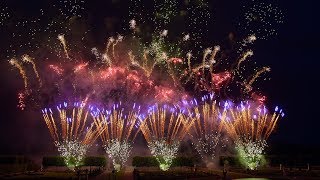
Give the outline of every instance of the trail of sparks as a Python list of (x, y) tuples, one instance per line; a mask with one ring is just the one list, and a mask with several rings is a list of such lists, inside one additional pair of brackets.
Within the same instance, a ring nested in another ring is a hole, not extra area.
[(249, 57), (253, 55), (253, 51), (252, 50), (248, 50), (248, 51), (243, 54), (243, 55), (239, 60), (237, 66), (238, 71), (240, 68), (241, 63), (247, 59)]
[(22, 58), (24, 62), (27, 62), (32, 64), (34, 72), (35, 73), (39, 83), (39, 86), (42, 87), (42, 82), (39, 74), (37, 70), (36, 64), (29, 55), (23, 55)]
[(21, 76), (22, 76), (24, 83), (25, 92), (28, 92), (28, 79), (25, 71), (21, 64), (15, 59), (11, 59), (9, 62), (9, 63), (18, 69)]
[(67, 58), (69, 59), (69, 52), (68, 54), (67, 46), (65, 38), (63, 34), (59, 35), (58, 34), (58, 39), (63, 46), (64, 51)]
[(108, 41), (105, 52), (103, 55), (103, 60), (108, 66), (112, 66), (112, 61), (110, 57), (109, 56), (109, 50), (110, 46), (114, 43), (115, 39), (112, 37), (111, 36), (108, 40)]
[(267, 67), (263, 67), (263, 68), (255, 73), (252, 78), (247, 81), (247, 83), (245, 83), (245, 92), (250, 92), (252, 89), (252, 85), (258, 77), (262, 74), (266, 72), (270, 72), (271, 70), (271, 68)]

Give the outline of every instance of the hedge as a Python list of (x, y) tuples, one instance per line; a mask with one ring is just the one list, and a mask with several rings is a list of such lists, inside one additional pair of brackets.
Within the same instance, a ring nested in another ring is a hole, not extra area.
[[(98, 166), (102, 167), (106, 166), (106, 162), (107, 162), (105, 157), (103, 156), (99, 156), (95, 157), (85, 157), (83, 161), (83, 165), (81, 166)], [(42, 165), (45, 167), (52, 166), (65, 166), (64, 158), (60, 156), (52, 156), (48, 157), (43, 157)]]
[[(136, 157), (133, 157), (132, 165), (136, 167), (155, 167), (159, 166), (159, 164), (155, 157), (151, 156), (144, 157), (138, 156), (134, 156)], [(177, 158), (173, 159), (172, 166), (170, 167), (175, 167), (184, 166), (193, 167), (194, 165), (194, 159), (190, 157), (175, 157)]]
[(226, 162), (229, 164), (227, 165), (233, 166), (240, 167), (241, 165), (237, 156), (220, 156), (219, 158), (219, 162), (220, 166), (223, 166), (225, 163)]
[(159, 164), (155, 157), (149, 156), (148, 157), (134, 156), (132, 161), (132, 165), (136, 167), (155, 167), (159, 166)]
[(194, 159), (192, 157), (188, 157), (180, 156), (182, 157), (177, 157), (173, 160), (172, 167), (178, 167), (182, 166), (193, 167), (195, 163)]
[(30, 161), (30, 160), (23, 156), (0, 156), (0, 164), (22, 164), (29, 163)]
[(52, 156), (48, 157), (43, 157), (42, 165), (45, 167), (52, 166), (65, 166), (64, 158), (59, 156)]
[(12, 172), (16, 172), (31, 171), (35, 171), (40, 169), (40, 167), (31, 160), (24, 156), (0, 156), (0, 175), (2, 171), (3, 172), (7, 173)]
[(86, 157), (84, 160), (84, 166), (94, 166), (105, 167), (107, 163), (107, 161), (105, 157), (104, 156), (100, 156), (94, 157), (90, 156), (92, 157)]
[[(316, 157), (309, 155), (301, 155), (301, 157), (297, 156), (287, 155), (266, 155), (265, 158), (268, 164), (272, 166), (277, 166), (280, 164), (291, 167), (294, 167), (307, 166), (308, 162), (311, 165), (315, 166), (316, 165), (320, 165), (320, 157)], [(220, 163), (219, 161), (220, 166), (223, 166), (225, 160), (227, 160), (229, 165), (238, 167), (241, 166), (237, 156), (220, 156)]]

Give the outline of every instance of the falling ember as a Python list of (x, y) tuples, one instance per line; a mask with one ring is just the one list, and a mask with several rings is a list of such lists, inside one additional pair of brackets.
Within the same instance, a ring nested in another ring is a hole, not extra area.
[(248, 37), (247, 39), (248, 43), (254, 43), (252, 42), (256, 41), (256, 39), (257, 39), (255, 35), (254, 34), (249, 36)]
[(190, 35), (188, 34), (187, 34), (183, 37), (183, 41), (188, 41), (190, 39)]
[(209, 62), (211, 65), (210, 70), (212, 73), (213, 69), (212, 68), (213, 64), (217, 63), (216, 62), (215, 58), (217, 54), (220, 50), (220, 46), (215, 46), (210, 59)]
[(25, 92), (28, 92), (28, 81), (26, 73), (21, 64), (15, 59), (11, 59), (9, 62), (10, 64), (17, 68), (18, 68), (19, 72), (22, 77), (24, 81), (24, 84)]
[(251, 96), (253, 100), (257, 102), (261, 105), (263, 105), (267, 99), (267, 97), (263, 95), (259, 95), (261, 94), (255, 92), (251, 93)]
[(92, 54), (94, 54), (96, 59), (99, 60), (101, 59), (101, 55), (96, 47), (95, 47), (91, 49)]
[(26, 108), (25, 99), (26, 97), (24, 93), (23, 92), (19, 92), (21, 93), (18, 93), (18, 101), (19, 99), (17, 107), (21, 109), (22, 110), (24, 110)]
[(68, 49), (67, 51), (67, 46), (65, 38), (63, 34), (59, 35), (58, 34), (58, 39), (61, 43), (63, 46), (64, 51), (67, 58), (69, 58)]
[(163, 103), (166, 102), (171, 102), (172, 99), (176, 98), (175, 96), (175, 94), (176, 96), (175, 91), (170, 88), (159, 86), (158, 88), (156, 85), (155, 89), (156, 93), (154, 98), (158, 101), (157, 102)]
[(110, 57), (109, 56), (109, 52), (110, 46), (114, 43), (115, 39), (112, 37), (111, 36), (108, 40), (108, 41), (105, 52), (102, 56), (104, 63), (105, 63), (109, 66), (112, 66), (112, 61)]
[(248, 80), (245, 84), (245, 93), (247, 93), (251, 91), (252, 89), (252, 85), (260, 75), (266, 72), (270, 72), (271, 70), (271, 68), (267, 67), (263, 67), (262, 69), (258, 71), (253, 75), (251, 79)]
[(224, 83), (230, 79), (232, 77), (230, 72), (226, 71), (227, 72), (222, 72), (217, 74), (213, 74), (212, 77), (212, 81), (214, 85), (214, 89), (218, 89), (216, 90), (220, 89), (223, 84)]
[(123, 74), (125, 73), (125, 69), (121, 67), (110, 67), (105, 70), (100, 72), (100, 78), (106, 80), (110, 79), (108, 78), (115, 79), (117, 74)]
[(134, 30), (136, 27), (136, 21), (133, 19), (129, 21), (129, 25), (130, 29)]
[(244, 53), (242, 57), (240, 58), (238, 62), (237, 68), (239, 71), (241, 63), (243, 62), (249, 57), (253, 55), (253, 51), (252, 50), (248, 50), (248, 51)]
[(167, 61), (170, 62), (171, 62), (175, 64), (182, 63), (183, 63), (183, 60), (180, 58), (171, 58)]
[(115, 53), (115, 49), (116, 45), (120, 42), (122, 42), (124, 37), (122, 35), (118, 35), (118, 36), (116, 40), (114, 44), (113, 42), (112, 52), (114, 60), (116, 57)]
[(49, 65), (49, 68), (53, 70), (57, 75), (62, 75), (64, 71), (65, 70), (59, 67), (60, 66), (53, 65)]
[(191, 71), (191, 60), (192, 54), (193, 53), (189, 52), (187, 54), (187, 59), (188, 63), (187, 61), (189, 71)]
[(211, 65), (207, 65), (206, 61), (208, 54), (209, 56), (212, 52), (212, 49), (211, 48), (207, 48), (204, 52), (202, 63), (202, 68), (204, 73), (205, 68), (210, 66)]
[(82, 70), (89, 65), (87, 64), (89, 63), (84, 63), (77, 65), (74, 69), (74, 73), (76, 73)]
[(36, 65), (35, 63), (29, 55), (23, 55), (22, 58), (24, 62), (27, 62), (32, 64), (33, 68), (34, 71), (39, 82), (39, 86), (41, 87), (42, 86), (42, 82), (38, 72), (37, 69)]
[(160, 37), (166, 37), (168, 34), (168, 30), (163, 30), (160, 35), (162, 36)]

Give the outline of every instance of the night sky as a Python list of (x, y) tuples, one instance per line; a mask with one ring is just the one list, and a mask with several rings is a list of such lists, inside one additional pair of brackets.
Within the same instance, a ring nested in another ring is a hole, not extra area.
[[(271, 106), (280, 105), (287, 115), (279, 123), (275, 133), (270, 136), (271, 144), (294, 144), (304, 146), (320, 146), (320, 124), (318, 103), (319, 99), (319, 55), (320, 50), (319, 25), (319, 3), (314, 0), (296, 1), (282, 1), (274, 1), (282, 10), (285, 16), (285, 23), (280, 27), (278, 35), (267, 40), (257, 41), (254, 47), (254, 59), (259, 64), (271, 66), (272, 70), (268, 75), (272, 79), (262, 83), (262, 89), (268, 96), (268, 102)], [(39, 154), (49, 152), (55, 152), (48, 132), (40, 113), (34, 110), (20, 111), (17, 107), (16, 93), (22, 88), (22, 83), (16, 70), (11, 67), (6, 56), (8, 45), (5, 26), (0, 26), (0, 51), (1, 55), (0, 64), (0, 134), (1, 149), (0, 154)], [(90, 20), (90, 25), (95, 35), (95, 42), (102, 45), (106, 37), (123, 31), (119, 26), (122, 22), (122, 17), (128, 18), (128, 6), (125, 0), (93, 0), (87, 1), (85, 11)], [(242, 3), (235, 0), (214, 0), (210, 2), (214, 21), (209, 28), (209, 40), (224, 41), (230, 32), (237, 33), (236, 22)], [(47, 0), (11, 0), (10, 5), (23, 14), (32, 15), (34, 10), (53, 1)], [(113, 27), (113, 32), (108, 32), (103, 26), (105, 18), (118, 18)]]

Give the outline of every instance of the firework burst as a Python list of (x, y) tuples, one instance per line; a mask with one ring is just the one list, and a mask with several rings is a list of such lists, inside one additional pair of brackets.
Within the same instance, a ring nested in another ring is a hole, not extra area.
[[(249, 67), (251, 68), (246, 68), (246, 62), (249, 61), (250, 57), (253, 56), (253, 51), (250, 49), (245, 50), (241, 48), (241, 54), (234, 62), (226, 61), (224, 52), (222, 52), (220, 46), (215, 46), (212, 48), (208, 48), (204, 50), (202, 58), (202, 63), (192, 65), (191, 60), (198, 57), (193, 57), (192, 52), (187, 53), (187, 66), (183, 74), (179, 76), (181, 81), (186, 85), (194, 85), (194, 91), (204, 92), (209, 93), (215, 93), (218, 98), (225, 99), (232, 99), (236, 96), (237, 99), (245, 99), (251, 96), (249, 95), (254, 92), (254, 84), (261, 76), (263, 74), (270, 71), (270, 67), (264, 67), (260, 69)], [(249, 42), (252, 43), (256, 38), (253, 34), (244, 39), (246, 46)], [(255, 69), (254, 70), (253, 74), (251, 69)]]

